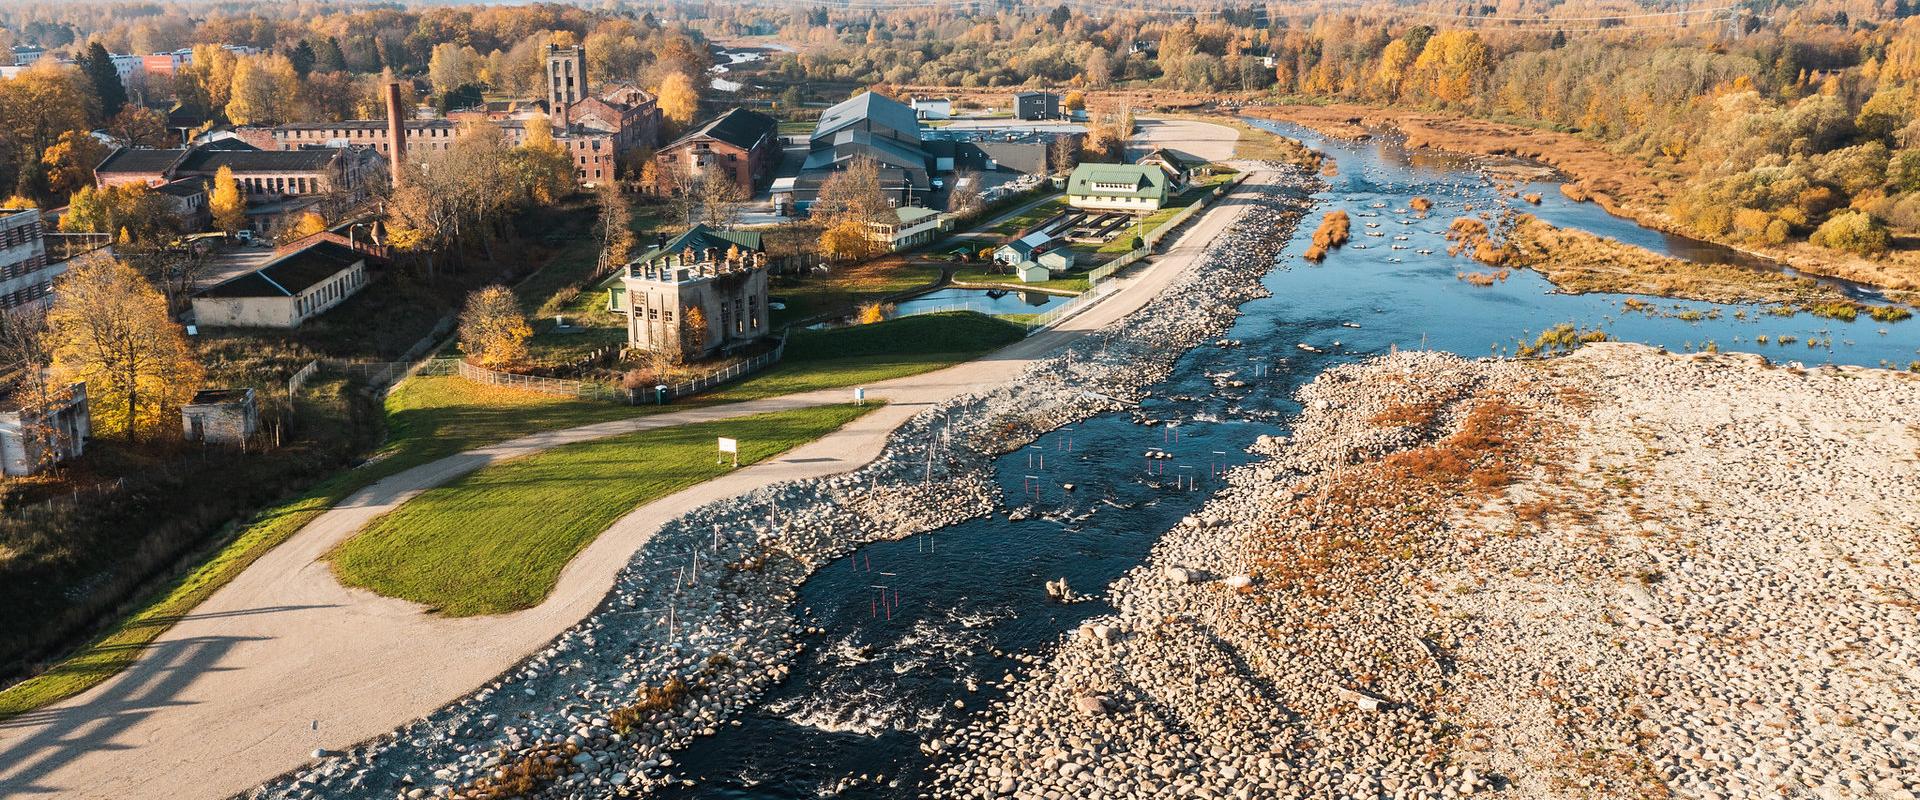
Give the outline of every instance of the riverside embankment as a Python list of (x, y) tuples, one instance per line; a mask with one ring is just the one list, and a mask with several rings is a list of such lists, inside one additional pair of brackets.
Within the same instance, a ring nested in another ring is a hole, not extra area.
[(1091, 619), (1038, 666), (1015, 678), (1010, 697), (950, 737), (935, 795), (982, 797), (1451, 797), (1494, 791), (1517, 797), (1914, 797), (1920, 790), (1919, 664), (1915, 493), (1920, 491), (1920, 377), (1880, 370), (1780, 368), (1754, 356), (1680, 356), (1637, 345), (1599, 344), (1547, 362), (1471, 361), (1444, 354), (1404, 352), (1329, 370), (1304, 389), (1291, 436), (1264, 437), (1254, 448), (1265, 459), (1230, 471), (1227, 488), (1156, 544), (1151, 559), (1112, 586), (1114, 613)]

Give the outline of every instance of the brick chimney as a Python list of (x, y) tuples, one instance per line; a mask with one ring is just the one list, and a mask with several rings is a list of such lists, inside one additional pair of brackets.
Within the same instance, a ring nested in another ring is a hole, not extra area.
[(403, 180), (403, 166), (406, 146), (405, 119), (401, 98), (401, 84), (397, 81), (389, 81), (386, 86), (386, 101), (389, 118), (388, 127), (390, 167), (392, 184), (397, 188)]

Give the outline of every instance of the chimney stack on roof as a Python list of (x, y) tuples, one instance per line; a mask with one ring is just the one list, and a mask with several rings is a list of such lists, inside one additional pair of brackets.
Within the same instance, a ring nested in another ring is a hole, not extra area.
[(397, 81), (389, 81), (386, 86), (386, 101), (389, 118), (388, 125), (389, 150), (391, 179), (394, 186), (398, 187), (403, 179), (403, 168), (406, 145), (405, 118), (403, 114), (401, 98), (401, 84)]

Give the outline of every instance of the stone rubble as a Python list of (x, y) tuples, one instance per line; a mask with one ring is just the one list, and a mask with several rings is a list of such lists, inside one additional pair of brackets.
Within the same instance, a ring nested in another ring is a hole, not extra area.
[(992, 461), (1060, 425), (1126, 407), (1169, 372), (1179, 353), (1226, 330), (1241, 303), (1263, 293), (1260, 284), (1318, 180), (1290, 167), (1270, 166), (1273, 181), (1244, 185), (1230, 202), (1244, 205), (1241, 219), (1210, 248), (1203, 268), (1188, 272), (1138, 312), (1034, 365), (1015, 380), (930, 408), (900, 427), (875, 461), (846, 475), (777, 485), (707, 506), (666, 524), (632, 560), (597, 611), (519, 665), (469, 696), (388, 735), (324, 757), (248, 793), (252, 798), (588, 797), (641, 796), (678, 779), (672, 754), (696, 736), (713, 735), (787, 673), (793, 657), (819, 629), (795, 611), (797, 588), (813, 571), (869, 542), (908, 536), (986, 514), (1000, 505)]
[[(1022, 676), (1004, 698), (942, 738), (932, 796), (993, 798), (1326, 797), (1440, 800), (1492, 792), (1507, 797), (1912, 799), (1920, 794), (1920, 616), (1920, 380), (1899, 373), (1851, 368), (1803, 370), (1768, 365), (1756, 355), (1677, 356), (1635, 345), (1601, 344), (1546, 362), (1472, 361), (1438, 353), (1397, 353), (1327, 371), (1299, 394), (1304, 409), (1289, 437), (1265, 437), (1251, 449), (1269, 458), (1232, 471), (1228, 488), (1158, 541), (1148, 561), (1109, 587), (1115, 613), (1089, 621)], [(1438, 491), (1409, 477), (1452, 468), (1440, 458), (1466, 442), (1515, 457), (1478, 463), (1470, 480)], [(1498, 442), (1473, 438), (1503, 401), (1523, 410)]]

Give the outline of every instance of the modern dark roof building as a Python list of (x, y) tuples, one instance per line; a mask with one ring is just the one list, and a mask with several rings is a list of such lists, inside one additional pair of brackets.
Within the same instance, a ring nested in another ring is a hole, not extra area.
[(899, 205), (912, 205), (916, 197), (933, 191), (934, 157), (926, 150), (916, 113), (910, 107), (883, 95), (869, 91), (827, 109), (809, 139), (809, 149), (800, 173), (788, 187), (776, 187), (776, 204), (805, 211), (817, 197), (824, 180), (856, 159), (865, 158), (878, 163), (882, 188), (899, 198)]
[(1039, 91), (1027, 91), (1014, 94), (1014, 117), (1023, 120), (1037, 120), (1056, 119), (1060, 117), (1060, 96), (1051, 92)]

